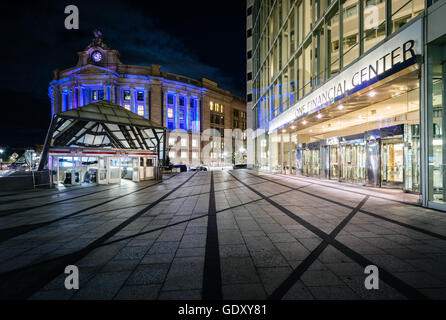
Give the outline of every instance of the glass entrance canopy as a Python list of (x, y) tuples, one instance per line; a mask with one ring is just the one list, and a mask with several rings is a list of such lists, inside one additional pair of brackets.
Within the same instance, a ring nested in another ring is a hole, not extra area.
[(49, 128), (43, 150), (39, 167), (39, 171), (43, 169), (47, 162), (49, 153), (52, 149), (63, 148), (70, 148), (72, 153), (76, 153), (76, 150), (91, 149), (103, 149), (117, 151), (141, 150), (153, 152), (157, 154), (159, 160), (165, 158), (165, 149), (166, 129), (160, 125), (131, 112), (120, 106), (105, 100), (100, 102), (94, 103), (78, 108), (70, 110), (54, 115)]

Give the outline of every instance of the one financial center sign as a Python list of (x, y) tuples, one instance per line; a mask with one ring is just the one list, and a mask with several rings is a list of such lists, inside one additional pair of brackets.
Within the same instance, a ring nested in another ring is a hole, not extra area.
[(422, 54), (422, 19), (418, 19), (417, 21), (404, 30), (394, 36), (353, 64), (329, 81), (299, 101), (289, 109), (270, 121), (269, 132), (270, 133), (298, 119), (311, 114), (339, 100), (411, 65), (416, 63), (416, 56)]

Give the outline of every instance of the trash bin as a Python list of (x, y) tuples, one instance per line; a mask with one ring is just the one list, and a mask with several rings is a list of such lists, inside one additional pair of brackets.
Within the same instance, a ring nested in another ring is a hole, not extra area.
[(159, 166), (157, 167), (155, 167), (154, 170), (155, 180), (158, 181), (162, 180), (163, 176), (163, 167)]

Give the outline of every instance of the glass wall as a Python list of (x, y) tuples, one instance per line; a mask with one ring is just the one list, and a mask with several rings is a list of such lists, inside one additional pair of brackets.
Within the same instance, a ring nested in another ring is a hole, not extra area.
[[(299, 99), (313, 90), (392, 34), (422, 12), (424, 8), (424, 0), (287, 0), (265, 1), (256, 0), (253, 9), (253, 47), (252, 51), (253, 67), (253, 94), (254, 114), (258, 115), (253, 123), (254, 128), (267, 128), (267, 122), (283, 112)], [(386, 21), (387, 12), (391, 20)]]
[(363, 29), (364, 47), (364, 51), (367, 51), (384, 39), (386, 34), (386, 26), (385, 22), (386, 12), (386, 4), (384, 0), (362, 0), (363, 4)]
[[(356, 60), (390, 36), (422, 12), (424, 8), (424, 0), (281, 0), (271, 1), (255, 0), (253, 9), (252, 48), (253, 69), (252, 73), (253, 95), (253, 129), (268, 129), (268, 122), (290, 108), (300, 99), (346, 68)], [(257, 165), (261, 163), (259, 157)]]
[(356, 59), (359, 55), (359, 43), (358, 39), (359, 31), (359, 6), (357, 0), (346, 0), (343, 6), (343, 14), (342, 18), (343, 28), (342, 26), (343, 34), (343, 66), (347, 66)]
[(428, 48), (427, 70), (428, 74), (427, 78), (427, 99), (428, 121), (428, 137), (429, 141), (428, 150), (428, 200), (442, 203), (446, 203), (446, 176), (445, 172), (446, 156), (446, 136), (444, 133), (446, 126), (446, 115), (445, 111), (446, 103), (446, 98), (444, 85), (444, 81), (446, 73), (446, 45), (430, 45)]
[(340, 65), (339, 53), (340, 45), (340, 37), (339, 39), (340, 32), (339, 15), (339, 11), (337, 8), (332, 14), (327, 17), (327, 24), (328, 50), (328, 56), (327, 54), (328, 60), (327, 64), (328, 66), (328, 78), (338, 73)]
[(424, 7), (424, 0), (395, 0), (391, 1), (392, 31), (396, 31), (423, 11)]

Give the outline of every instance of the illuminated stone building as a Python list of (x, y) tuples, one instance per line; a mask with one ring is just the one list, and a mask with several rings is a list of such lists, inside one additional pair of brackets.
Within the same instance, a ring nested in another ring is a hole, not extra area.
[[(167, 153), (172, 163), (189, 165), (203, 163), (217, 166), (231, 164), (232, 152), (242, 152), (243, 148), (234, 149), (237, 143), (229, 144), (233, 150), (225, 150), (224, 139), (224, 129), (246, 129), (246, 105), (245, 100), (219, 87), (217, 83), (204, 78), (197, 80), (170, 73), (162, 72), (159, 65), (144, 66), (126, 65), (121, 62), (119, 52), (108, 47), (103, 41), (102, 34), (96, 30), (94, 40), (82, 51), (78, 52), (78, 61), (76, 66), (61, 70), (54, 70), (54, 77), (49, 86), (52, 115), (103, 100), (107, 100), (167, 128), (168, 132), (168, 139)], [(210, 157), (203, 157), (202, 150), (206, 150)], [(227, 133), (233, 141), (232, 133)], [(213, 128), (219, 131), (208, 132)], [(219, 136), (223, 137), (217, 142)], [(209, 139), (209, 135), (215, 136)]]

